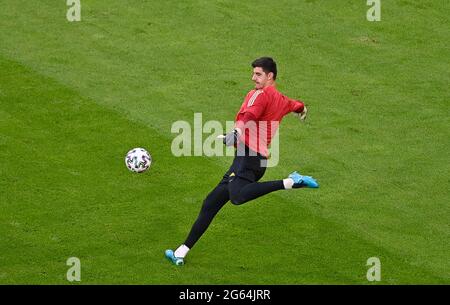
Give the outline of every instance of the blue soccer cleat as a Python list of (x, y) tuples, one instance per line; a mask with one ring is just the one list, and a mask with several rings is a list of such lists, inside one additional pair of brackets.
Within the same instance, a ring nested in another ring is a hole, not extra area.
[(184, 265), (184, 260), (183, 258), (175, 257), (174, 252), (173, 250), (169, 249), (165, 251), (165, 257), (174, 264), (178, 266)]
[(304, 176), (295, 171), (288, 176), (288, 177), (292, 179), (294, 182), (293, 188), (299, 188), (304, 187), (313, 188), (317, 188), (320, 186), (319, 185), (315, 179), (310, 176)]

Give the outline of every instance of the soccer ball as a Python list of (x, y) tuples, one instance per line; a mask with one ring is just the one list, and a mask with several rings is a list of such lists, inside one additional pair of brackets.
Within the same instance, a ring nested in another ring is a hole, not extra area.
[(140, 173), (144, 172), (150, 167), (152, 160), (151, 156), (148, 151), (143, 148), (134, 148), (128, 152), (125, 158), (125, 163), (128, 169), (133, 172)]

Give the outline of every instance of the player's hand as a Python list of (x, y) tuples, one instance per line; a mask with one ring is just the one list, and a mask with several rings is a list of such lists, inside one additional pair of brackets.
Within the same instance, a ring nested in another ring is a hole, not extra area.
[(294, 113), (301, 122), (304, 122), (306, 120), (307, 114), (307, 108), (308, 107), (304, 106), (303, 111), (299, 113)]
[(222, 136), (218, 136), (223, 139), (223, 144), (227, 146), (232, 146), (236, 145), (238, 140), (240, 136), (240, 133), (238, 129), (234, 129), (232, 132), (225, 134)]

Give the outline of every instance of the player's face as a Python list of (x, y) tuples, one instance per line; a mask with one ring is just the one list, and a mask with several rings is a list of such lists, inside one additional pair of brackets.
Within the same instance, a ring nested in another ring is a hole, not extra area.
[(271, 76), (272, 74), (273, 73), (266, 74), (261, 67), (255, 67), (253, 70), (252, 81), (256, 82), (255, 83), (255, 88), (257, 89), (261, 89), (267, 86), (269, 82), (271, 82), (270, 74)]

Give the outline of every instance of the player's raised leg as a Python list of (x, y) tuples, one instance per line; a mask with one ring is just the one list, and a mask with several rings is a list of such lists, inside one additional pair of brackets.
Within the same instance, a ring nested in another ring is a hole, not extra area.
[(233, 204), (239, 205), (275, 191), (285, 189), (300, 188), (304, 187), (311, 188), (318, 188), (319, 186), (316, 180), (309, 176), (300, 175), (298, 172), (292, 172), (287, 179), (262, 182), (253, 182), (243, 178), (238, 177), (229, 183), (229, 187), (230, 199)]

